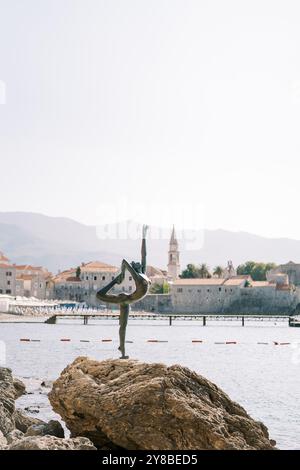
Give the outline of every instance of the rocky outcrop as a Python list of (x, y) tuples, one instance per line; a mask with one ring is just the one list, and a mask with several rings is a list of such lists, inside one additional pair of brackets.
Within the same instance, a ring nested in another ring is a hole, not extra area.
[(253, 450), (258, 449), (273, 449), (274, 442), (270, 441), (267, 429), (262, 423), (253, 420), (240, 405), (234, 402), (218, 387), (203, 377), (179, 365), (168, 367), (163, 364), (146, 364), (131, 360), (108, 360), (100, 362), (83, 357), (79, 357), (63, 371), (59, 379), (54, 382), (49, 398), (54, 410), (59, 413), (72, 433), (72, 437), (85, 436), (91, 439), (98, 448), (149, 449), (155, 450), (220, 449)]
[(60, 438), (64, 438), (64, 431), (61, 424), (58, 421), (54, 420), (50, 420), (48, 423), (36, 424), (31, 425), (27, 430), (25, 436), (44, 436), (48, 435), (53, 436)]
[(17, 399), (26, 393), (26, 388), (23, 382), (19, 379), (14, 377), (13, 380), (13, 384), (15, 392), (15, 399)]
[(10, 369), (2, 367), (0, 367), (0, 430), (3, 434), (5, 436), (11, 431), (15, 428), (14, 412), (15, 410), (15, 399), (21, 395), (25, 391), (25, 387), (23, 383), (18, 380), (14, 380)]
[(15, 441), (24, 437), (24, 433), (18, 430), (19, 429), (14, 429), (14, 430), (7, 434), (6, 436), (7, 444), (11, 444)]
[(0, 450), (2, 450), (6, 448), (7, 443), (7, 439), (2, 432), (1, 430), (0, 432)]
[(64, 439), (64, 431), (61, 425), (58, 421), (52, 420), (47, 423), (27, 415), (21, 409), (15, 409), (15, 400), (26, 392), (24, 384), (20, 380), (13, 377), (10, 369), (0, 367), (0, 450), (96, 450), (91, 441), (84, 437), (79, 437), (75, 439)]
[(24, 413), (24, 411), (20, 409), (16, 409), (13, 416), (15, 423), (15, 425), (16, 429), (24, 433), (26, 433), (29, 428), (34, 425), (43, 425), (47, 424), (43, 421), (37, 418), (35, 418)]
[(25, 393), (25, 385), (18, 379), (13, 378), (10, 368), (0, 367), (0, 449), (5, 449), (14, 436), (17, 438), (15, 431), (15, 400)]
[(52, 436), (42, 436), (44, 437), (36, 436), (31, 436), (20, 439), (8, 446), (8, 450), (96, 450), (96, 448), (89, 439), (82, 437), (73, 438), (69, 439), (62, 439)]

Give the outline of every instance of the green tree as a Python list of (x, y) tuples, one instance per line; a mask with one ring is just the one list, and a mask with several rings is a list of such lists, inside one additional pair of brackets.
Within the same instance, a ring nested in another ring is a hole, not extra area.
[(152, 284), (149, 290), (150, 293), (153, 294), (162, 294), (163, 292), (163, 285), (162, 285), (158, 283), (153, 283), (155, 284)]
[(199, 278), (200, 276), (199, 268), (198, 268), (193, 264), (188, 264), (185, 270), (183, 270), (180, 277), (183, 278)]
[(204, 263), (200, 265), (199, 272), (200, 276), (199, 277), (204, 279), (205, 278), (211, 278), (211, 273), (210, 275), (209, 269), (207, 265), (207, 264)]
[(247, 261), (247, 262), (237, 267), (237, 274), (240, 275), (250, 275), (254, 281), (262, 281), (266, 280), (266, 275), (267, 271), (268, 271), (275, 268), (277, 266), (273, 263), (266, 263), (250, 261)]
[(170, 288), (169, 284), (165, 281), (164, 280), (163, 287), (163, 292), (164, 294), (168, 294), (170, 292)]
[(199, 266), (197, 266), (193, 264), (188, 264), (185, 270), (183, 270), (180, 276), (182, 278), (211, 278), (211, 275), (208, 268), (207, 264), (204, 263)]
[(251, 275), (256, 263), (253, 261), (247, 261), (246, 263), (238, 266), (237, 269), (237, 274), (240, 275)]
[(81, 275), (81, 269), (79, 265), (76, 270), (76, 277), (79, 279)]
[(224, 269), (223, 267), (219, 265), (214, 268), (213, 275), (218, 276), (216, 277), (220, 278), (222, 277), (224, 273)]

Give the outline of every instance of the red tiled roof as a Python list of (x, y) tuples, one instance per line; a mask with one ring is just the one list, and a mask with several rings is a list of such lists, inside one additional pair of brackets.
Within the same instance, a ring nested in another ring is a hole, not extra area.
[(251, 284), (252, 287), (275, 287), (276, 285), (276, 283), (275, 282), (261, 281), (252, 281)]
[(182, 279), (178, 279), (172, 283), (178, 286), (183, 285), (193, 285), (214, 286), (212, 285), (219, 286), (223, 286), (221, 285), (228, 286), (238, 286), (243, 284), (245, 280), (251, 280), (251, 277), (247, 275), (243, 276), (232, 276), (234, 277), (228, 279), (222, 278), (212, 278), (204, 279), (198, 278)]
[(34, 277), (34, 275), (30, 275), (23, 274), (19, 275), (18, 275), (16, 279), (19, 280), (32, 280)]
[(69, 277), (75, 277), (76, 273), (76, 269), (72, 268), (68, 269), (70, 270), (66, 270), (59, 273), (55, 276), (54, 275), (54, 280), (57, 281), (65, 280)]
[(65, 279), (67, 282), (81, 282), (81, 279), (77, 277), (72, 276)]
[(43, 267), (39, 266), (23, 265), (15, 265), (16, 269), (20, 271), (20, 270), (25, 271), (25, 270), (30, 271), (45, 271), (45, 269)]
[(4, 252), (0, 252), (0, 261), (1, 263), (8, 262), (9, 262), (9, 259), (2, 253)]
[(224, 285), (227, 286), (239, 286), (244, 284), (246, 279), (248, 278), (240, 277), (232, 277), (234, 278), (230, 278), (224, 282)]
[(165, 276), (165, 272), (164, 272), (158, 268), (154, 267), (155, 266), (148, 265), (146, 269), (146, 272), (147, 276), (151, 277), (156, 275), (159, 276)]
[(198, 278), (190, 278), (188, 279), (179, 279), (174, 281), (173, 284), (177, 286), (186, 285), (200, 285), (209, 286), (214, 285), (218, 286), (223, 284), (225, 280), (226, 279), (220, 278), (210, 278), (206, 279)]
[(120, 269), (116, 267), (102, 262), (97, 261), (93, 261), (85, 264), (83, 264), (80, 268), (82, 273), (83, 272), (88, 272), (86, 271), (94, 272), (98, 271), (109, 272), (116, 272)]
[(244, 275), (237, 275), (232, 278), (237, 279), (249, 279), (247, 280), (251, 279), (251, 276), (246, 274)]

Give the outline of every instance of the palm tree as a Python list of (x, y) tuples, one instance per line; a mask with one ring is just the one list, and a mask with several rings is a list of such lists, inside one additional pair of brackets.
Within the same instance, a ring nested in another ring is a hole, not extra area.
[(214, 268), (213, 275), (218, 276), (216, 277), (221, 278), (223, 276), (224, 272), (224, 271), (223, 267), (218, 265)]
[(210, 271), (209, 273), (209, 269), (207, 265), (207, 264), (204, 263), (200, 265), (199, 272), (200, 278), (210, 278), (211, 276)]

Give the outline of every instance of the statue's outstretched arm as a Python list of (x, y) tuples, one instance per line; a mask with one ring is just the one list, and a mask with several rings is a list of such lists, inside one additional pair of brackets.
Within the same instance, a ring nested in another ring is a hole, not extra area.
[[(102, 288), (98, 291), (97, 296), (99, 299), (100, 300), (104, 301), (105, 299), (106, 294), (117, 284), (119, 284), (123, 281), (125, 273), (122, 269), (122, 272), (117, 276), (108, 284)], [(112, 295), (108, 296), (111, 297), (111, 296)], [(99, 297), (98, 295), (99, 293)]]
[[(102, 301), (109, 303), (130, 303), (138, 300), (142, 298), (147, 293), (149, 281), (145, 281), (145, 276), (143, 276), (146, 272), (146, 236), (148, 228), (148, 225), (143, 225), (143, 233), (141, 252), (141, 268), (142, 274), (135, 270), (135, 268), (124, 259), (123, 260), (121, 266), (121, 271), (116, 278), (107, 285), (100, 289), (97, 293), (97, 298)], [(117, 295), (107, 293), (117, 284), (121, 284), (125, 278), (126, 268), (132, 277), (135, 282), (136, 287), (135, 291), (128, 294), (124, 292), (120, 293)]]

